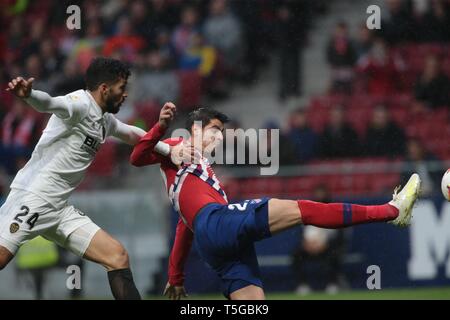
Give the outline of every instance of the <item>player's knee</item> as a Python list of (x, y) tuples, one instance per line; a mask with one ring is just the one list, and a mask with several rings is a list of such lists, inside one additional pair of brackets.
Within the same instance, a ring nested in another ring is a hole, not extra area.
[(113, 252), (110, 257), (109, 268), (112, 269), (119, 269), (128, 268), (129, 266), (129, 258), (128, 253), (124, 247), (122, 246), (118, 246)]
[(0, 271), (4, 269), (8, 264), (11, 259), (11, 258), (5, 255), (0, 255)]

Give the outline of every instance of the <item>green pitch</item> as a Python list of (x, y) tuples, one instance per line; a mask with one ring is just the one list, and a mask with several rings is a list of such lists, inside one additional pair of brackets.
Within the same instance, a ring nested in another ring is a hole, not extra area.
[[(315, 293), (302, 296), (291, 293), (268, 293), (266, 296), (268, 300), (409, 300), (420, 299), (443, 300), (450, 300), (450, 287), (441, 287), (437, 288), (417, 288), (395, 289), (386, 289), (370, 291), (368, 290), (343, 292), (333, 295), (322, 293)], [(224, 300), (224, 296), (218, 295), (190, 295), (187, 299), (196, 300)], [(162, 297), (147, 297), (151, 299), (159, 299)]]

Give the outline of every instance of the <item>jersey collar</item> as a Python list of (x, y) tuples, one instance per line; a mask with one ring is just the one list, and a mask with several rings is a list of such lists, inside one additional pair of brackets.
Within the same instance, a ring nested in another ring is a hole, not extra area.
[(92, 105), (93, 105), (93, 110), (95, 115), (101, 118), (103, 118), (104, 114), (103, 114), (102, 110), (95, 100), (91, 94), (88, 90), (85, 90), (86, 93), (90, 100)]

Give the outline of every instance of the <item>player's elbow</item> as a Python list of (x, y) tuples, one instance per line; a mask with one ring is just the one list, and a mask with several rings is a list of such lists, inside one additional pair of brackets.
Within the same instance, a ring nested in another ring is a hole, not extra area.
[(148, 157), (145, 154), (145, 153), (139, 150), (134, 149), (130, 157), (130, 162), (133, 166), (140, 167), (145, 166), (150, 164), (149, 161)]
[(133, 152), (130, 157), (130, 159), (129, 161), (133, 166), (140, 167), (144, 165), (143, 160), (142, 162), (139, 156), (139, 155), (134, 152)]

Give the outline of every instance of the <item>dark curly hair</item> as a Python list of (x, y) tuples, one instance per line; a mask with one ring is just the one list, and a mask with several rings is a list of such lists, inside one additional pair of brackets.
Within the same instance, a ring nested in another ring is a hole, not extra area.
[(86, 88), (92, 91), (97, 89), (100, 84), (104, 83), (108, 84), (112, 84), (120, 80), (121, 78), (127, 80), (130, 75), (130, 71), (128, 65), (118, 60), (109, 58), (102, 57), (98, 57), (92, 60), (86, 72), (85, 78)]
[(216, 119), (220, 121), (224, 124), (229, 122), (230, 120), (228, 116), (218, 111), (208, 107), (201, 107), (194, 110), (189, 113), (186, 122), (186, 129), (190, 131), (195, 121), (202, 121), (202, 127), (204, 127), (209, 124), (211, 120)]

